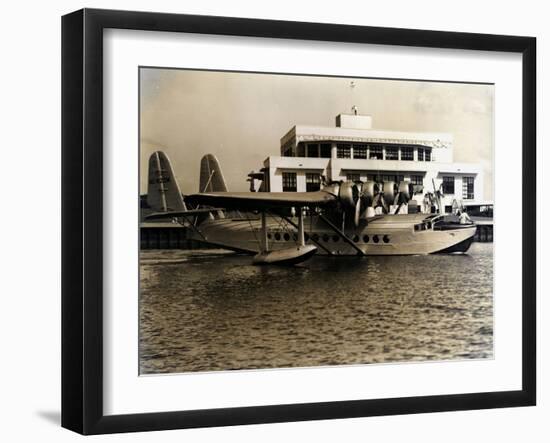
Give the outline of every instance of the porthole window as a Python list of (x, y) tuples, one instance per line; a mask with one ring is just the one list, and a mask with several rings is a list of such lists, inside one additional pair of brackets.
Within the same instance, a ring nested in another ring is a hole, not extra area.
[(368, 243), (369, 241), (369, 237), (368, 235), (364, 235), (363, 237), (363, 241), (364, 243)]
[(281, 238), (280, 233), (276, 233), (275, 236), (275, 240), (280, 240)]
[(324, 242), (328, 242), (329, 240), (329, 236), (326, 234), (323, 235), (323, 240)]
[(332, 238), (334, 242), (338, 242), (339, 240), (339, 236), (335, 234)]
[(353, 238), (353, 240), (355, 243), (359, 242), (359, 238), (356, 234)]
[(284, 239), (285, 241), (289, 241), (290, 239), (290, 235), (287, 233), (284, 234)]
[(271, 239), (272, 238), (272, 234), (270, 233), (268, 233), (267, 236), (268, 239)]
[(384, 235), (383, 238), (383, 242), (385, 243), (389, 243), (390, 239), (388, 235)]
[(373, 238), (373, 242), (375, 243), (379, 243), (379, 239), (378, 235), (374, 235)]

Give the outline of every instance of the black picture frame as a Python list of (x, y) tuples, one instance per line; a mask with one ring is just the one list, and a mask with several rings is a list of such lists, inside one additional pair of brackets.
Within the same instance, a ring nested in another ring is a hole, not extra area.
[[(205, 16), (84, 9), (64, 16), (62, 20), (62, 426), (83, 434), (93, 434), (342, 418), (536, 405), (536, 38), (525, 37), (432, 31)], [(463, 394), (262, 406), (105, 416), (103, 410), (102, 275), (103, 259), (102, 202), (103, 126), (103, 31), (108, 28), (309, 40), (508, 52), (522, 54), (522, 169), (523, 175), (522, 230), (522, 389), (515, 391), (467, 393)]]

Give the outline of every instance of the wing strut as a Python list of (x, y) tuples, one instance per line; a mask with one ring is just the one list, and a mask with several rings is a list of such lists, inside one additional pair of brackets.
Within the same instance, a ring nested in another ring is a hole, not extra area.
[(261, 252), (268, 252), (269, 248), (268, 244), (267, 229), (266, 216), (266, 212), (262, 210), (261, 215), (261, 240), (260, 244), (261, 248)]
[[(311, 234), (308, 234), (309, 238), (309, 240), (322, 249), (330, 255), (334, 255), (331, 250), (330, 250), (324, 246), (321, 242), (316, 241), (312, 238)], [(295, 225), (297, 224), (289, 218), (285, 216), (281, 216), (284, 220), (292, 226), (297, 229), (299, 229), (299, 225)]]
[(299, 206), (298, 211), (299, 216), (298, 225), (298, 237), (299, 245), (301, 246), (305, 246), (304, 226), (303, 221), (303, 208)]
[(347, 237), (343, 231), (342, 231), (327, 218), (322, 214), (318, 212), (317, 213), (317, 214), (321, 220), (322, 220), (336, 233), (342, 238), (342, 240), (349, 244), (352, 248), (356, 250), (358, 254), (362, 256), (366, 255), (352, 240)]
[(274, 264), (291, 265), (303, 262), (316, 253), (317, 249), (314, 245), (305, 245), (303, 225), (303, 214), (300, 207), (299, 225), (298, 232), (300, 243), (298, 246), (284, 248), (279, 250), (269, 251), (268, 245), (266, 215), (266, 211), (261, 211), (261, 227), (260, 252), (253, 257), (253, 264), (260, 265)]

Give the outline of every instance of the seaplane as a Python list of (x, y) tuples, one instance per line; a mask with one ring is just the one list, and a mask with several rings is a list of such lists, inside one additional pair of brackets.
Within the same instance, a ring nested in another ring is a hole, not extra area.
[[(263, 265), (271, 264), (290, 265), (301, 263), (316, 254), (333, 256), (418, 255), (441, 253), (465, 253), (473, 241), (476, 227), (473, 222), (460, 220), (451, 215), (442, 213), (440, 190), (431, 194), (439, 204), (439, 214), (405, 214), (402, 209), (410, 200), (414, 190), (408, 182), (395, 183), (355, 182), (348, 181), (325, 183), (320, 190), (309, 192), (265, 192), (262, 184), (257, 192), (229, 192), (219, 163), (214, 155), (208, 154), (201, 158), (199, 192), (183, 196), (169, 159), (163, 151), (156, 151), (149, 158), (147, 202), (153, 212), (146, 216), (148, 220), (170, 219), (189, 228), (190, 238), (218, 247), (253, 255), (252, 264)], [(250, 174), (252, 181), (258, 176)]]

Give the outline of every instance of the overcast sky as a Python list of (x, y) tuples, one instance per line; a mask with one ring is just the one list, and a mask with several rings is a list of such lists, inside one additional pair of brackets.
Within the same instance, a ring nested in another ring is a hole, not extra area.
[[(405, 131), (448, 132), (454, 136), (454, 161), (482, 163), (485, 173), (485, 199), (493, 199), (493, 110), (494, 86), (389, 80), (338, 78), (286, 75), (257, 74), (142, 68), (140, 89), (141, 99), (140, 129), (141, 193), (146, 192), (148, 158), (154, 150), (164, 150), (170, 158), (184, 194), (198, 192), (199, 166), (201, 157), (207, 153), (214, 153), (219, 159), (229, 190), (243, 191), (248, 189), (246, 174), (262, 167), (264, 159), (271, 155), (280, 155), (280, 139), (293, 125), (335, 126), (335, 116), (341, 113), (350, 113), (353, 105), (357, 106), (360, 114), (372, 115), (374, 129)], [(349, 87), (352, 80), (356, 86)]]

